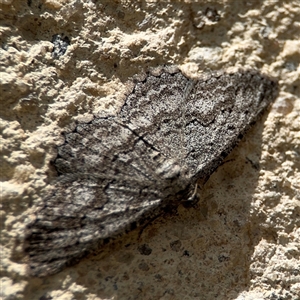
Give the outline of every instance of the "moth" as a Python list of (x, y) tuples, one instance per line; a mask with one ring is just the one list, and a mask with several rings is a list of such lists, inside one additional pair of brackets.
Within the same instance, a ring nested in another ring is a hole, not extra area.
[(136, 82), (132, 91), (127, 97), (119, 112), (114, 116), (95, 117), (90, 123), (79, 123), (73, 132), (65, 133), (65, 143), (58, 147), (58, 153), (54, 163), (58, 176), (51, 184), (50, 191), (45, 195), (41, 204), (36, 210), (35, 220), (28, 226), (26, 249), (29, 259), (30, 273), (34, 276), (45, 276), (58, 272), (66, 266), (76, 262), (102, 242), (134, 227), (168, 210), (172, 210), (182, 203), (192, 203), (197, 201), (197, 186), (204, 183), (220, 164), (259, 116), (277, 96), (278, 90), (277, 82), (255, 70), (240, 70), (233, 72), (226, 71), (207, 73), (195, 79), (188, 78), (177, 69), (163, 67), (151, 72)]

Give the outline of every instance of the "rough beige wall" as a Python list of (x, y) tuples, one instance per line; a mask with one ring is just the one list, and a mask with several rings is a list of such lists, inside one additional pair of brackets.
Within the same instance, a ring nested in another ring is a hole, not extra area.
[[(1, 0), (1, 47), (0, 51), (1, 115), (1, 285), (2, 299), (271, 299), (300, 299), (300, 78), (300, 0), (285, 1), (281, 0), (150, 1), (77, 0), (73, 1), (51, 0)], [(42, 191), (56, 174), (49, 162), (55, 157), (56, 147), (61, 141), (61, 132), (82, 117), (89, 117), (102, 110), (116, 111), (120, 108), (126, 80), (140, 71), (163, 64), (178, 64), (183, 71), (191, 75), (204, 70), (216, 70), (232, 66), (253, 67), (279, 79), (281, 92), (271, 111), (262, 118), (210, 179), (201, 193), (202, 200), (195, 208), (187, 209), (179, 207), (177, 215), (163, 216), (155, 220), (141, 232), (137, 230), (111, 244), (100, 253), (88, 256), (78, 264), (50, 277), (39, 279), (26, 277), (26, 259), (22, 250), (24, 231)], [(59, 56), (57, 43), (50, 42), (56, 33), (69, 39), (70, 43), (65, 54)]]

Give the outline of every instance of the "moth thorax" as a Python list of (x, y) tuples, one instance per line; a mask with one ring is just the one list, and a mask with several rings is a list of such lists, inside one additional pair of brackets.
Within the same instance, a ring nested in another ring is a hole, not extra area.
[(174, 179), (178, 177), (179, 177), (181, 169), (181, 168), (177, 161), (173, 159), (167, 159), (163, 161), (157, 169), (156, 172), (157, 174), (165, 179)]

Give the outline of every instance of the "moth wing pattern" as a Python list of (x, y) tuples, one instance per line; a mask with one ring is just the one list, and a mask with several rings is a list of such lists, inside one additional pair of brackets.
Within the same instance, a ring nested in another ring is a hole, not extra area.
[[(30, 269), (31, 275), (38, 276), (50, 275), (77, 261), (81, 257), (92, 250), (95, 245), (95, 240), (99, 240), (99, 236), (103, 241), (107, 238), (118, 233), (119, 230), (123, 230), (137, 220), (151, 209), (160, 204), (160, 199), (155, 199), (152, 193), (152, 198), (148, 197), (149, 201), (143, 205), (139, 205), (134, 206), (134, 202), (129, 209), (127, 205), (122, 205), (122, 203), (107, 205), (110, 197), (124, 201), (130, 202), (131, 199), (137, 199), (141, 196), (138, 189), (126, 189), (116, 184), (112, 186), (103, 192), (106, 182), (85, 176), (64, 176), (54, 184), (52, 191), (45, 199), (45, 205), (38, 212), (36, 216), (36, 220), (30, 227), (30, 238), (27, 251), (30, 256)], [(121, 194), (122, 198), (117, 198)]]
[(216, 168), (221, 164), (224, 159), (241, 139), (246, 132), (256, 121), (261, 114), (277, 96), (278, 92), (277, 82), (255, 70), (239, 70), (239, 72), (221, 72), (204, 80), (198, 80), (191, 91), (187, 100), (188, 105), (186, 111), (185, 128), (186, 144), (185, 142), (186, 156), (186, 163), (190, 171), (198, 178), (205, 177), (209, 177)]
[(127, 230), (134, 224), (162, 213), (168, 207), (178, 206), (181, 200), (186, 200), (194, 190), (198, 179), (209, 177), (249, 127), (276, 96), (277, 90), (275, 82), (255, 71), (241, 71), (233, 73), (208, 74), (196, 80), (189, 79), (180, 72), (163, 71), (158, 74), (149, 74), (144, 80), (137, 82), (132, 93), (128, 95), (119, 113), (115, 116), (97, 117), (89, 123), (78, 124), (73, 132), (65, 134), (65, 143), (58, 148), (58, 155), (54, 163), (59, 175), (37, 210), (35, 221), (28, 228), (28, 237), (26, 243), (26, 250), (29, 255), (30, 274), (34, 276), (43, 276), (52, 274), (75, 262), (103, 241)]
[[(30, 225), (26, 248), (30, 261), (30, 274), (36, 276), (43, 276), (55, 273), (76, 261), (95, 246), (96, 241), (104, 240), (130, 228), (137, 221), (155, 216), (168, 204), (167, 199), (172, 196), (173, 191), (171, 187), (172, 172), (178, 172), (180, 163), (172, 145), (176, 145), (176, 149), (183, 149), (182, 141), (178, 137), (182, 136), (179, 104), (184, 94), (185, 85), (177, 84), (171, 88), (167, 81), (163, 86), (157, 82), (156, 77), (153, 77), (145, 83), (137, 84), (135, 92), (129, 96), (120, 116), (97, 118), (87, 124), (78, 124), (74, 131), (65, 135), (65, 143), (58, 148), (58, 155), (54, 164), (60, 176), (52, 183), (53, 187), (44, 199), (41, 207), (37, 209), (36, 220)], [(125, 106), (131, 106), (149, 110), (152, 114), (141, 114), (136, 108), (131, 110), (132, 115), (124, 114)], [(152, 134), (152, 139), (146, 140), (143, 136)], [(183, 80), (188, 81), (182, 74), (178, 74)], [(149, 89), (152, 84), (156, 84), (155, 89)], [(155, 111), (150, 110), (154, 103)], [(140, 103), (149, 101), (151, 97), (151, 103)], [(171, 121), (171, 125), (164, 120)], [(160, 104), (155, 107), (156, 101)], [(158, 146), (152, 146), (156, 142)]]

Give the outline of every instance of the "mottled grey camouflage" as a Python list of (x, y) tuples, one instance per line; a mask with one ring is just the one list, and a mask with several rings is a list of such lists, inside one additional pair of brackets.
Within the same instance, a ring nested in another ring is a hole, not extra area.
[(182, 202), (196, 201), (197, 182), (203, 184), (242, 137), (245, 132), (263, 110), (277, 97), (277, 82), (253, 70), (230, 73), (223, 72), (206, 74), (197, 80), (191, 80), (178, 71), (168, 71), (162, 68), (160, 72), (150, 73), (137, 83), (127, 98), (119, 113), (115, 116), (99, 117), (87, 124), (78, 124), (74, 132), (65, 134), (65, 143), (58, 148), (58, 155), (54, 164), (60, 176), (52, 184), (52, 189), (44, 198), (43, 204), (37, 209), (36, 220), (29, 226), (26, 247), (29, 257), (30, 274), (36, 276), (43, 276), (58, 272), (67, 265), (73, 263), (107, 239), (117, 235), (158, 215), (164, 211), (175, 208)]

